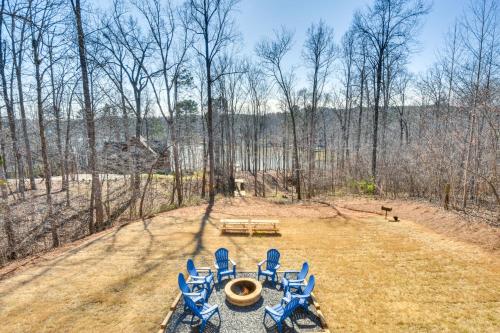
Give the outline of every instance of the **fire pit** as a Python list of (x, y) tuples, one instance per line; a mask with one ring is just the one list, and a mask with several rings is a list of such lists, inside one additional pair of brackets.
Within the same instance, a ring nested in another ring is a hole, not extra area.
[(233, 280), (232, 280), (226, 284), (225, 289), (226, 298), (228, 302), (236, 306), (247, 306), (251, 305), (255, 303), (261, 298), (262, 286), (260, 282), (254, 279), (250, 278), (238, 278)]

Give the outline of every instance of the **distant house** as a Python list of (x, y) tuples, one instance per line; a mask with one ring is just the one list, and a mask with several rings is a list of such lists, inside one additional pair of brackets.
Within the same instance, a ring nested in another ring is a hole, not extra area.
[(152, 143), (147, 141), (142, 137), (132, 137), (126, 142), (105, 142), (100, 152), (99, 165), (101, 172), (109, 173), (126, 174), (134, 170), (138, 170), (139, 172), (146, 173), (153, 169), (154, 172), (171, 173), (170, 152), (167, 146), (157, 142)]

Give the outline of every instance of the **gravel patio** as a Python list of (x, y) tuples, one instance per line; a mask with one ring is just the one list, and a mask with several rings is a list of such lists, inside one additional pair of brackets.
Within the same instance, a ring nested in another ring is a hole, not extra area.
[[(261, 300), (251, 306), (243, 307), (237, 307), (232, 305), (225, 300), (224, 285), (231, 280), (225, 279), (220, 285), (216, 283), (209, 298), (208, 303), (212, 305), (217, 304), (219, 307), (221, 318), (220, 323), (217, 315), (213, 316), (205, 328), (205, 332), (235, 333), (236, 332), (256, 333), (267, 332), (277, 332), (277, 328), (273, 320), (267, 315), (265, 324), (263, 321), (265, 307), (279, 304), (283, 296), (280, 284), (269, 281), (264, 282), (262, 292), (262, 296)], [(322, 332), (321, 322), (313, 305), (310, 305), (307, 312), (301, 308), (297, 309), (293, 315), (292, 320), (288, 319), (284, 326), (284, 332)], [(199, 322), (195, 322), (192, 327), (190, 326), (191, 314), (183, 311), (184, 303), (182, 298), (177, 305), (164, 332), (171, 333), (198, 332), (198, 326)], [(245, 277), (256, 278), (256, 273), (238, 273), (236, 277)]]

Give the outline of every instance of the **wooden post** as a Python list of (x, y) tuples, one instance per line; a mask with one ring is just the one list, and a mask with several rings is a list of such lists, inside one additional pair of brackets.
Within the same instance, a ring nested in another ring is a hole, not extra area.
[(381, 210), (385, 211), (385, 219), (387, 219), (387, 213), (393, 210), (392, 209), (391, 207), (387, 207), (383, 206), (382, 205)]

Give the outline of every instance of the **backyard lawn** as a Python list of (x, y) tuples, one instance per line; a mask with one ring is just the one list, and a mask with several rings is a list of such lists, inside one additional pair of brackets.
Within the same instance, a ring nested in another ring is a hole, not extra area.
[[(310, 262), (310, 272), (316, 276), (316, 295), (332, 331), (401, 331), (444, 332), (471, 331), (500, 332), (500, 257), (498, 252), (484, 250), (478, 246), (448, 238), (406, 218), (398, 223), (385, 221), (383, 216), (320, 204), (279, 204), (256, 198), (219, 200), (213, 207), (201, 206), (184, 208), (161, 214), (148, 220), (135, 222), (97, 235), (85, 241), (44, 255), (5, 275), (12, 267), (3, 268), (4, 277), (0, 282), (0, 320), (3, 332), (156, 332), (171, 303), (178, 293), (177, 278), (179, 271), (185, 271), (185, 261), (192, 257), (198, 266), (213, 265), (213, 252), (220, 247), (227, 247), (239, 270), (256, 270), (256, 264), (264, 258), (268, 248), (274, 247), (280, 250), (282, 269), (298, 269), (305, 259)], [(281, 220), (281, 236), (222, 236), (217, 228), (218, 219), (238, 217), (275, 218)]]

